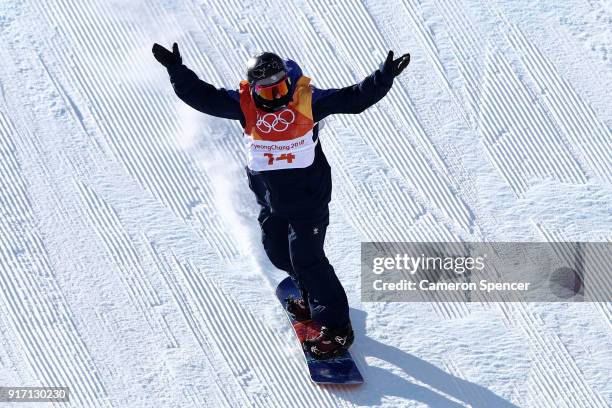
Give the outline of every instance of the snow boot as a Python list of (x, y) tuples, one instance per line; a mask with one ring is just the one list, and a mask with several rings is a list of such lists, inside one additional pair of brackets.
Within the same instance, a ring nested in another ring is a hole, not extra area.
[(309, 307), (305, 304), (304, 300), (292, 297), (285, 298), (287, 312), (291, 315), (292, 319), (299, 321), (311, 320), (311, 315)]
[(347, 326), (339, 328), (331, 328), (326, 326), (322, 326), (319, 334), (316, 338), (306, 339), (303, 343), (303, 349), (316, 359), (326, 359), (335, 357), (345, 352), (352, 344), (354, 340), (354, 335), (350, 322)]

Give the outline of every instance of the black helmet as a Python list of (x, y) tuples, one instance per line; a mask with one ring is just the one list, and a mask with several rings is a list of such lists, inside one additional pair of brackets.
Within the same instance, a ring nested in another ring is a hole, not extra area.
[(247, 76), (248, 82), (252, 84), (258, 81), (271, 78), (277, 74), (279, 79), (286, 74), (286, 68), (283, 60), (276, 54), (269, 52), (264, 52), (257, 54), (250, 58), (247, 63)]
[[(271, 52), (263, 52), (250, 58), (247, 63), (247, 79), (253, 89), (259, 86), (264, 87), (285, 81), (288, 86), (284, 89), (290, 88), (290, 81), (287, 75), (287, 70), (283, 59)], [(281, 97), (272, 99), (264, 99), (253, 90), (252, 94), (256, 105), (260, 108), (269, 111), (276, 111), (286, 106), (292, 100), (292, 95), (290, 91), (285, 95)]]

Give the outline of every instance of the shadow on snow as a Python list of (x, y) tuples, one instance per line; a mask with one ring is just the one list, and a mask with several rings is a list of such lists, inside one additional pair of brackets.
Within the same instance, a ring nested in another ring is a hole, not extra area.
[[(467, 404), (473, 407), (485, 407), (508, 408), (517, 406), (484, 387), (460, 378), (446, 372), (436, 366), (397, 348), (377, 341), (367, 336), (365, 328), (367, 313), (361, 310), (351, 309), (351, 318), (356, 335), (356, 342), (361, 353), (357, 356), (353, 353), (356, 362), (359, 367), (367, 367), (367, 371), (364, 375), (365, 385), (351, 387), (347, 393), (348, 386), (326, 386), (326, 388), (339, 397), (360, 405), (370, 406), (380, 404), (385, 396), (394, 396), (410, 400), (416, 400), (433, 407), (463, 407)], [(367, 365), (365, 361), (365, 356), (371, 356), (389, 362), (403, 371), (407, 376), (411, 377), (428, 386), (418, 385), (387, 370)], [(448, 398), (443, 393), (463, 403), (458, 403)]]

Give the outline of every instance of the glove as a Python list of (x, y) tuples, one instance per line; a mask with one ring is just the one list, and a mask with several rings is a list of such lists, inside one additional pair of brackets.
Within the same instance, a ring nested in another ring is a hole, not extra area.
[(160, 45), (156, 43), (153, 46), (152, 51), (155, 58), (162, 65), (167, 68), (173, 65), (182, 63), (182, 59), (178, 48), (178, 44), (175, 42), (172, 47), (172, 52)]
[(394, 53), (393, 51), (389, 51), (388, 55), (384, 63), (382, 68), (382, 72), (387, 75), (394, 77), (398, 76), (408, 65), (410, 61), (410, 55), (411, 54), (407, 53), (396, 59), (393, 59)]

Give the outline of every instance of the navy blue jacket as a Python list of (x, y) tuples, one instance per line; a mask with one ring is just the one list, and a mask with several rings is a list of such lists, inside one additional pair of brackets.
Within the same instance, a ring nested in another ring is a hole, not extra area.
[[(323, 152), (320, 141), (317, 145), (314, 162), (308, 168), (279, 170), (259, 172), (247, 169), (250, 189), (255, 193), (258, 203), (273, 214), (293, 220), (320, 219), (327, 216), (332, 187), (330, 167)], [(313, 130), (313, 139), (318, 139), (318, 122), (332, 114), (359, 114), (383, 98), (392, 86), (393, 78), (378, 70), (357, 84), (339, 89), (319, 89), (313, 87), (312, 104), (313, 119), (316, 124)], [(179, 64), (168, 68), (171, 82), (178, 97), (193, 108), (207, 114), (222, 118), (238, 120), (244, 128), (245, 119), (241, 110), (238, 91), (219, 88), (199, 79), (196, 74), (185, 66)], [(303, 74), (300, 68), (293, 60), (286, 60), (286, 66), (293, 85)]]

